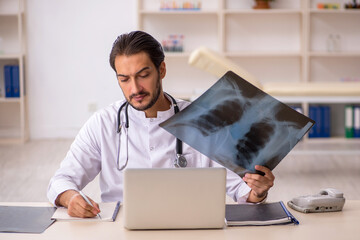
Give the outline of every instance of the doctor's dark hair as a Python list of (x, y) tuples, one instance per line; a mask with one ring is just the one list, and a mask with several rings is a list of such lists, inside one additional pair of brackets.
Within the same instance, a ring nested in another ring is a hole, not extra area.
[(160, 65), (164, 60), (165, 56), (164, 55), (163, 49), (160, 43), (153, 37), (149, 34), (145, 32), (141, 31), (134, 31), (132, 32), (123, 34), (117, 37), (117, 38), (113, 44), (112, 50), (111, 50), (109, 62), (114, 71), (116, 72), (115, 65), (115, 59), (118, 55), (122, 55), (129, 56), (142, 52), (146, 52), (158, 71), (160, 66)]

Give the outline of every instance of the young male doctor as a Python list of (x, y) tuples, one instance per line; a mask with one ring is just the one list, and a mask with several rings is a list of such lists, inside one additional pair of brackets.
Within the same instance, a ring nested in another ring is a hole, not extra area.
[[(141, 31), (135, 31), (120, 35), (114, 43), (110, 55), (110, 65), (115, 70), (118, 82), (126, 100), (116, 102), (109, 106), (95, 113), (85, 124), (76, 137), (60, 167), (50, 181), (47, 194), (50, 201), (55, 205), (67, 207), (69, 216), (88, 217), (95, 217), (100, 211), (97, 203), (90, 199), (92, 206), (86, 202), (79, 192), (100, 173), (99, 177), (102, 201), (106, 202), (123, 200), (123, 168), (172, 168), (177, 154), (175, 137), (160, 127), (159, 124), (174, 115), (177, 105), (180, 111), (191, 103), (175, 99), (163, 92), (162, 81), (166, 74), (166, 69), (163, 50), (159, 42), (150, 35)], [(236, 174), (228, 170), (226, 187), (228, 195), (239, 203), (250, 202), (257, 203), (265, 200), (268, 190), (273, 186), (274, 176), (270, 170), (262, 166), (256, 166), (257, 170), (262, 171), (266, 175), (248, 174), (242, 179)], [(183, 142), (182, 144), (182, 153), (186, 160), (187, 167), (222, 167)], [(123, 104), (122, 108), (118, 116), (118, 111)]]

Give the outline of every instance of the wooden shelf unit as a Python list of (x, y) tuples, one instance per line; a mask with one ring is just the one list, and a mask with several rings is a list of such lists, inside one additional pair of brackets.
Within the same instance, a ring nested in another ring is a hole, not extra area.
[[(201, 46), (205, 46), (229, 58), (250, 72), (259, 79), (261, 83), (272, 82), (325, 82), (340, 82), (340, 78), (351, 77), (360, 79), (360, 29), (355, 26), (355, 22), (360, 22), (360, 10), (317, 10), (316, 6), (321, 0), (278, 0), (271, 2), (272, 8), (264, 10), (253, 10), (251, 1), (227, 0), (212, 0), (202, 1), (202, 9), (198, 11), (170, 11), (160, 10), (160, 0), (138, 0), (138, 29), (149, 32), (160, 41), (171, 34), (185, 34), (185, 53), (166, 53), (168, 71), (163, 83), (166, 91), (175, 96), (190, 99), (194, 99), (218, 80), (209, 74), (193, 68), (187, 64), (187, 58), (190, 52)], [(278, 98), (286, 103), (301, 105), (306, 115), (310, 104), (330, 104), (334, 106), (334, 110), (340, 109), (338, 114), (343, 115), (342, 109), (347, 104), (360, 104), (360, 96), (328, 96), (310, 97), (282, 96)], [(332, 34), (341, 36), (339, 50), (330, 52), (327, 48), (327, 39)], [(330, 141), (339, 141), (345, 139), (337, 133)], [(337, 128), (344, 129), (344, 123), (341, 124)], [(354, 28), (348, 28), (352, 24)], [(347, 1), (343, 0), (342, 5)]]
[[(25, 45), (25, 30), (24, 18), (25, 0), (19, 0), (15, 1), (0, 0), (0, 38), (2, 39), (0, 49), (0, 86), (1, 90), (0, 103), (0, 144), (6, 144), (23, 143), (27, 141), (28, 137), (28, 125), (25, 89), (25, 79), (24, 68), (26, 54)], [(5, 98), (4, 66), (10, 64), (19, 66), (20, 97)]]

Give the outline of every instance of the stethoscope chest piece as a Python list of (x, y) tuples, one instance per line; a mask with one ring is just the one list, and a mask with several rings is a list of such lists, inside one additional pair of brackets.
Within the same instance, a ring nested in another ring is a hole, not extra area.
[(178, 168), (185, 168), (187, 165), (187, 161), (185, 157), (181, 154), (177, 154), (177, 156), (174, 163), (174, 166)]

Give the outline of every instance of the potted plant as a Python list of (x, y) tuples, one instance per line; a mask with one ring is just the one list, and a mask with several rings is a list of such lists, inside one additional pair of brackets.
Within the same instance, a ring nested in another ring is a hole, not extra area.
[(255, 0), (256, 5), (253, 6), (253, 9), (269, 9), (270, 7), (269, 2), (271, 1), (275, 1), (273, 0)]

